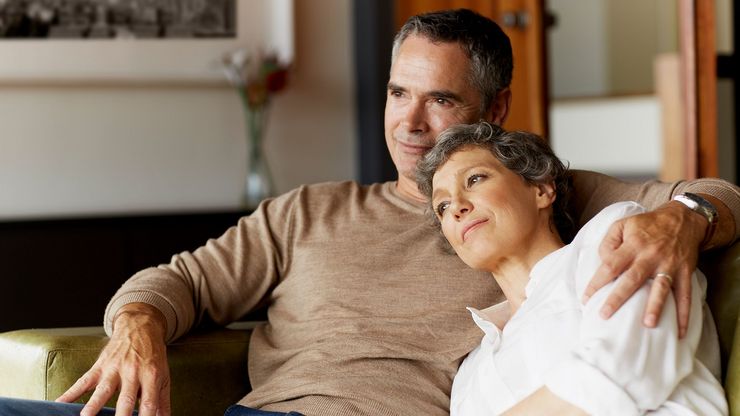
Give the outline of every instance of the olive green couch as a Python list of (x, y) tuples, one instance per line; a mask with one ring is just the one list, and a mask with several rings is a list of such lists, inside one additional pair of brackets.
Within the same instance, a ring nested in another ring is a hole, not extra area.
[[(174, 415), (222, 415), (226, 408), (237, 401), (249, 391), (247, 372), (247, 353), (250, 334), (255, 323), (239, 323), (226, 328), (192, 333), (168, 346), (168, 353), (172, 382), (172, 409)], [(32, 329), (0, 333), (0, 396), (53, 400), (57, 397), (93, 364), (106, 339), (101, 327), (85, 328)], [(703, 255), (700, 266), (707, 276), (710, 283), (708, 302), (713, 311), (719, 332), (726, 388), (732, 415), (740, 416), (740, 331), (736, 331), (738, 324), (738, 307), (740, 303), (740, 241), (729, 248)]]

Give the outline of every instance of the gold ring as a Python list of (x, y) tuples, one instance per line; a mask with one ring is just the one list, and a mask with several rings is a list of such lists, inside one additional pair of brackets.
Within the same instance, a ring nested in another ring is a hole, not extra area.
[(673, 283), (673, 279), (669, 274), (665, 273), (658, 273), (655, 275), (655, 279), (662, 277), (666, 279), (670, 287), (671, 286), (672, 288)]

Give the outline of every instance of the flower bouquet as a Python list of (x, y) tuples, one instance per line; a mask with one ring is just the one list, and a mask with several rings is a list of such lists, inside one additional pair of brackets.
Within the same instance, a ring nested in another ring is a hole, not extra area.
[(288, 65), (280, 62), (275, 54), (265, 54), (260, 52), (252, 54), (245, 50), (241, 49), (224, 56), (223, 61), (223, 66), (227, 79), (236, 89), (242, 101), (246, 124), (249, 159), (244, 201), (248, 208), (254, 208), (264, 199), (273, 195), (274, 189), (271, 173), (264, 155), (263, 142), (266, 121), (271, 97), (286, 87), (288, 78)]

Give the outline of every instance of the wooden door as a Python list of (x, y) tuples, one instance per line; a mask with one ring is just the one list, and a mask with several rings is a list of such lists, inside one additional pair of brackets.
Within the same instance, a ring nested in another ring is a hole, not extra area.
[(544, 0), (395, 0), (395, 15), (396, 29), (399, 29), (410, 16), (424, 12), (447, 9), (466, 8), (473, 10), (496, 21), (510, 38), (514, 57), (514, 70), (511, 88), (513, 93), (512, 106), (509, 117), (504, 127), (511, 130), (528, 130), (547, 137), (548, 130), (547, 117), (548, 98), (546, 80), (547, 73), (544, 25)]

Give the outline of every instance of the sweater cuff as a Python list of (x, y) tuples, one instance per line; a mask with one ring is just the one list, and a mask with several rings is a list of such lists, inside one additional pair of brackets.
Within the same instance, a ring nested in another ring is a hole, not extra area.
[(740, 235), (740, 194), (737, 189), (732, 187), (732, 185), (725, 185), (717, 181), (699, 180), (687, 184), (681, 190), (681, 192), (701, 193), (713, 196), (721, 200), (728, 208), (732, 213), (735, 225), (735, 236)]
[(545, 375), (545, 386), (554, 394), (566, 401), (580, 408), (589, 414), (622, 416), (639, 415), (638, 409), (635, 403), (628, 394), (597, 369), (575, 357), (571, 356), (559, 364)]
[(104, 328), (107, 335), (111, 336), (113, 332), (113, 320), (117, 313), (123, 306), (133, 303), (145, 303), (150, 305), (160, 311), (164, 316), (166, 320), (166, 343), (173, 341), (177, 326), (177, 320), (174, 308), (166, 299), (155, 293), (147, 291), (136, 291), (127, 293), (113, 299), (106, 308), (104, 320)]

